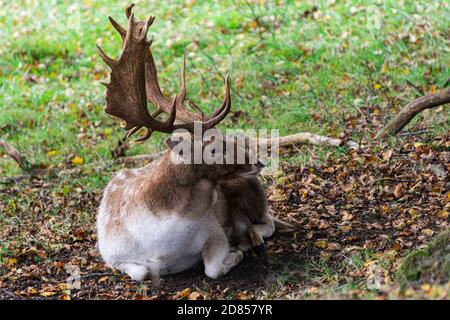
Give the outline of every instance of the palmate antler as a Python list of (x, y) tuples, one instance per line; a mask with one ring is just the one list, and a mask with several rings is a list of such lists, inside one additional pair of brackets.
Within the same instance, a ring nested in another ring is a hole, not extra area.
[[(223, 120), (230, 110), (231, 102), (228, 74), (225, 83), (225, 97), (220, 108), (215, 111), (211, 116), (205, 117), (201, 111), (194, 103), (190, 104), (197, 112), (191, 112), (184, 107), (186, 95), (185, 72), (185, 61), (184, 57), (181, 71), (180, 90), (172, 102), (162, 94), (158, 81), (156, 65), (150, 47), (153, 40), (147, 41), (147, 32), (155, 18), (151, 16), (145, 20), (136, 20), (132, 12), (133, 4), (126, 8), (126, 15), (128, 19), (128, 30), (122, 27), (113, 19), (109, 17), (111, 23), (122, 37), (122, 52), (119, 59), (115, 60), (107, 56), (103, 50), (97, 45), (99, 54), (104, 61), (111, 69), (111, 83), (102, 83), (107, 87), (106, 98), (106, 112), (126, 121), (125, 129), (129, 130), (126, 137), (130, 136), (143, 127), (147, 128), (147, 133), (137, 141), (147, 140), (154, 131), (170, 133), (177, 129), (185, 129), (193, 133), (195, 121), (201, 121), (203, 131), (211, 128)], [(170, 115), (164, 123), (155, 118), (163, 112)], [(147, 107), (147, 100), (155, 106), (156, 110), (151, 116)], [(184, 123), (175, 124), (176, 119)]]

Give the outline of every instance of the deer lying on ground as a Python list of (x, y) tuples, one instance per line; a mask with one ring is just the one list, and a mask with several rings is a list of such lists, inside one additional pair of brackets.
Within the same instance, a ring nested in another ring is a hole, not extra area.
[[(127, 273), (132, 279), (143, 280), (149, 277), (175, 273), (185, 270), (202, 260), (205, 266), (205, 274), (214, 279), (225, 274), (242, 260), (243, 252), (255, 246), (263, 251), (265, 237), (271, 236), (275, 229), (274, 220), (269, 213), (263, 188), (256, 176), (262, 167), (261, 163), (227, 164), (212, 164), (176, 161), (181, 156), (174, 151), (182, 140), (196, 143), (193, 133), (195, 124), (200, 124), (203, 131), (211, 129), (225, 118), (231, 107), (230, 89), (227, 76), (225, 83), (225, 97), (220, 108), (210, 116), (205, 116), (196, 105), (190, 103), (192, 111), (185, 108), (184, 104), (186, 95), (185, 76), (185, 60), (182, 67), (180, 91), (172, 102), (163, 95), (159, 86), (156, 67), (146, 35), (155, 18), (151, 17), (143, 21), (135, 19), (131, 5), (126, 11), (128, 22), (127, 31), (111, 18), (112, 24), (122, 37), (122, 54), (118, 60), (111, 59), (98, 47), (100, 56), (111, 69), (111, 82), (106, 84), (106, 112), (125, 121), (129, 137), (143, 127), (147, 129), (145, 136), (137, 140), (147, 140), (154, 131), (169, 133), (184, 129), (178, 141), (171, 139), (165, 141), (168, 149), (161, 158), (140, 169), (126, 169), (119, 172), (106, 187), (97, 217), (98, 239), (100, 254), (109, 266)], [(223, 143), (223, 157), (232, 157), (225, 138), (219, 143)], [(147, 108), (147, 99), (157, 108), (151, 115)], [(201, 148), (204, 153), (210, 142), (201, 140)], [(162, 113), (168, 113), (167, 120), (161, 121), (156, 118)], [(244, 150), (246, 161), (249, 157), (248, 150)]]

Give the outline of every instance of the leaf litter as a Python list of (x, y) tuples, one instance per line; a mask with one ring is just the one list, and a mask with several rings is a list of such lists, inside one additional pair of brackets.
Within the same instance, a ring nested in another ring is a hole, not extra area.
[[(268, 257), (258, 257), (248, 253), (242, 263), (222, 279), (212, 280), (205, 276), (201, 265), (185, 272), (163, 278), (161, 289), (154, 291), (150, 282), (138, 283), (119, 273), (111, 271), (102, 263), (96, 248), (95, 215), (102, 191), (84, 191), (79, 189), (63, 192), (49, 181), (37, 179), (1, 187), (1, 210), (7, 218), (2, 223), (1, 233), (2, 245), (2, 260), (0, 282), (0, 298), (47, 299), (173, 299), (258, 298), (319, 296), (323, 294), (317, 285), (318, 263), (335, 269), (336, 275), (321, 280), (324, 285), (333, 285), (345, 278), (353, 281), (371, 279), (374, 268), (382, 264), (383, 283), (394, 285), (394, 275), (402, 258), (408, 252), (429, 242), (436, 233), (449, 227), (450, 195), (449, 181), (450, 161), (450, 135), (422, 138), (419, 144), (413, 136), (405, 139), (402, 147), (390, 147), (388, 143), (374, 143), (318, 165), (297, 165), (282, 161), (278, 174), (264, 177), (269, 201), (277, 217), (296, 225), (295, 232), (277, 232), (267, 242)], [(71, 269), (78, 270), (80, 288), (71, 285)], [(355, 289), (362, 294), (371, 292), (364, 284)], [(367, 255), (359, 267), (353, 257)], [(377, 290), (380, 295), (392, 294)]]

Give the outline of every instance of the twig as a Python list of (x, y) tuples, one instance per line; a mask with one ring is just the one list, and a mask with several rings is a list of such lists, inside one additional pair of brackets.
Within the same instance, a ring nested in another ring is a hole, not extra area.
[(430, 131), (427, 129), (423, 129), (421, 130), (411, 131), (407, 131), (398, 133), (398, 136), (404, 136), (419, 135), (424, 134)]
[(425, 93), (422, 88), (418, 86), (413, 84), (413, 83), (408, 80), (406, 80), (406, 83), (410, 86), (414, 88), (419, 94), (423, 96), (424, 94), (425, 96)]
[(364, 65), (369, 72), (368, 74), (370, 82), (372, 85), (372, 86), (370, 86), (372, 92), (373, 92), (373, 83), (374, 85), (375, 81), (373, 77), (373, 71), (371, 66), (370, 65), (369, 60), (368, 62), (367, 58), (364, 58), (365, 65), (364, 63)]
[(378, 183), (385, 182), (398, 182), (411, 183), (415, 182), (415, 180), (405, 179), (401, 179), (393, 178), (385, 177), (387, 178), (382, 178), (377, 180)]
[(0, 288), (0, 291), (14, 299), (20, 298), (18, 297), (20, 296), (18, 296), (9, 290), (8, 290), (4, 288)]
[(249, 16), (250, 16), (257, 25), (258, 29), (258, 33), (260, 40), (260, 42), (264, 40), (264, 34), (262, 28), (263, 28), (268, 31), (271, 35), (273, 39), (275, 38), (275, 34), (270, 25), (261, 20), (261, 16), (257, 14), (254, 7), (250, 2), (246, 2), (247, 7), (249, 8), (251, 12)]
[(4, 177), (0, 180), (0, 184), (6, 184), (17, 183), (23, 180), (30, 178), (30, 175), (19, 175), (21, 176), (16, 176)]
[[(217, 66), (217, 64), (212, 56), (207, 53), (204, 49), (200, 49), (201, 53), (210, 61), (210, 64), (214, 70), (215, 70), (217, 75), (223, 80), (221, 81), (225, 81), (225, 78), (220, 71)], [(237, 90), (232, 87), (229, 89), (234, 93), (240, 98), (243, 99), (243, 98), (239, 93)], [(203, 75), (200, 75), (202, 79), (206, 84), (207, 82)], [(220, 97), (216, 94), (214, 92), (215, 97), (219, 100), (220, 100)], [(201, 48), (201, 46), (198, 47)]]
[(80, 279), (83, 279), (95, 277), (113, 276), (121, 277), (123, 276), (122, 274), (106, 273), (90, 273), (92, 274), (88, 274), (80, 275)]
[(225, 78), (218, 69), (217, 64), (212, 56), (210, 55), (203, 49), (199, 46), (201, 53), (210, 61), (211, 65), (216, 72), (218, 76), (223, 80), (221, 81), (225, 81)]
[(113, 149), (111, 150), (111, 154), (114, 160), (125, 156), (126, 152), (129, 148), (129, 145), (125, 138), (119, 140), (117, 146)]

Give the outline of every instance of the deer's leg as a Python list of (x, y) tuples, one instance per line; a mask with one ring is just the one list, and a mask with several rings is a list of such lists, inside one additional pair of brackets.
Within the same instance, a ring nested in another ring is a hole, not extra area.
[(264, 238), (270, 237), (275, 230), (275, 226), (273, 220), (270, 215), (265, 215), (261, 224), (251, 225), (253, 226), (249, 227), (245, 235), (240, 239), (239, 243), (238, 248), (244, 251), (247, 251), (253, 248), (258, 255), (266, 255), (266, 250), (264, 242)]
[(264, 255), (266, 254), (266, 250), (264, 240), (262, 236), (258, 233), (254, 227), (255, 226), (251, 226), (247, 231), (246, 234), (239, 239), (238, 248), (243, 251), (245, 252), (250, 250), (253, 249), (256, 254), (260, 255)]
[(266, 214), (263, 218), (262, 224), (259, 224), (253, 225), (254, 232), (258, 234), (259, 236), (263, 238), (267, 238), (269, 237), (273, 234), (275, 230), (275, 226), (274, 222), (272, 218), (269, 214)]
[(149, 274), (149, 271), (146, 266), (137, 264), (135, 263), (121, 263), (117, 265), (116, 264), (115, 268), (127, 274), (134, 280), (138, 281), (142, 281), (148, 278)]
[(217, 223), (214, 227), (212, 234), (205, 243), (202, 251), (202, 255), (205, 267), (205, 274), (211, 278), (216, 279), (226, 274), (243, 259), (243, 252), (238, 249), (234, 249), (229, 246), (228, 240), (222, 228)]

